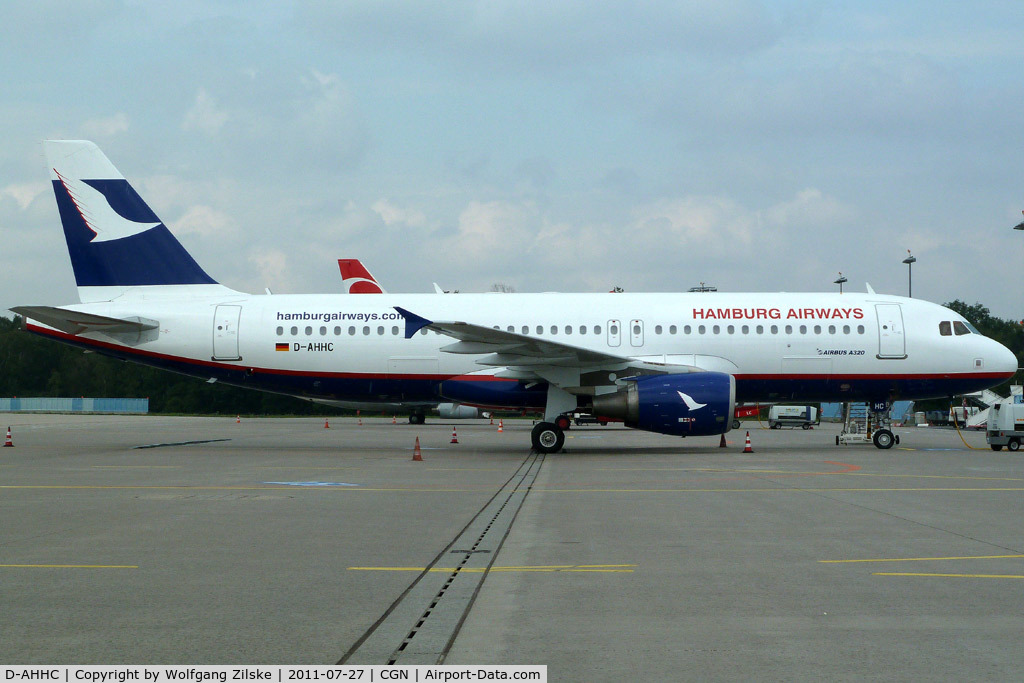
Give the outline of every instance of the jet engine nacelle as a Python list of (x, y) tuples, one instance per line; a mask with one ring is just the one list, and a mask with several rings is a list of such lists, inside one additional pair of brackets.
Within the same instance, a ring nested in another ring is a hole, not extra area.
[(715, 372), (696, 372), (685, 374), (650, 375), (625, 380), (625, 386), (615, 393), (594, 396), (593, 414), (623, 419), (625, 426), (658, 433), (683, 436), (719, 435), (730, 430), (735, 406), (735, 381), (732, 375)]
[(442, 403), (437, 406), (440, 417), (447, 419), (470, 419), (482, 416), (487, 417), (486, 413), (482, 415), (478, 408), (454, 403)]

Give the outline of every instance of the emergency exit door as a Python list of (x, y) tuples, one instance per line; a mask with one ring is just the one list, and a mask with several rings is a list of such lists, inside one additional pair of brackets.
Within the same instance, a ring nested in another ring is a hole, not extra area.
[(213, 360), (240, 360), (238, 334), (241, 306), (229, 305), (216, 306), (213, 330)]

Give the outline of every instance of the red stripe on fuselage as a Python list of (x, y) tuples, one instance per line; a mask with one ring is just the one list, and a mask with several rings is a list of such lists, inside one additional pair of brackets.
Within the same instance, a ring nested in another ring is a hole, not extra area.
[(178, 362), (200, 367), (217, 368), (236, 371), (249, 371), (269, 375), (295, 376), (358, 379), (407, 379), (443, 381), (452, 380), (486, 382), (516, 382), (516, 380), (495, 377), (491, 375), (478, 376), (474, 375), (415, 374), (368, 373), (288, 370), (281, 368), (264, 368), (246, 365), (223, 363), (142, 350), (73, 335), (27, 323), (26, 330), (33, 333), (69, 342), (75, 345), (92, 347), (108, 350), (120, 356), (132, 356)]

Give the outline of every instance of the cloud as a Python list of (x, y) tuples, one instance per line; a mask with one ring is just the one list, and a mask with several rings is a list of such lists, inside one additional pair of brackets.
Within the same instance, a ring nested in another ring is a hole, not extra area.
[(198, 131), (210, 136), (218, 133), (230, 117), (226, 111), (218, 107), (214, 100), (205, 89), (200, 89), (197, 94), (192, 107), (187, 111), (181, 124), (181, 128), (186, 131)]
[(538, 3), (491, 2), (484, 0), (461, 0), (431, 5), (409, 0), (362, 0), (340, 4), (326, 0), (308, 0), (298, 3), (296, 15), (298, 26), (334, 47), (385, 50), (458, 64), (461, 70), (492, 74), (494, 69), (512, 73), (529, 72), (535, 76), (560, 73), (596, 64), (617, 64), (639, 56), (666, 55), (751, 54), (778, 40), (781, 28), (756, 0), (723, 0), (713, 3), (691, 0), (602, 3), (579, 1)]
[(191, 207), (180, 217), (174, 222), (176, 233), (185, 235), (195, 234), (208, 239), (231, 239), (239, 236), (239, 231), (234, 221), (226, 214), (211, 207), (203, 205), (196, 205)]
[(31, 182), (29, 183), (13, 184), (0, 189), (0, 197), (9, 197), (15, 200), (19, 208), (23, 211), (29, 207), (35, 199), (39, 197), (45, 192), (50, 189), (50, 184), (45, 182)]
[(89, 120), (82, 124), (81, 129), (84, 135), (91, 139), (112, 137), (118, 133), (129, 130), (129, 120), (127, 115), (121, 111), (108, 117), (98, 118)]
[(427, 226), (427, 219), (425, 214), (421, 211), (399, 207), (385, 199), (380, 199), (372, 205), (372, 209), (377, 213), (388, 227), (403, 226), (413, 228), (421, 228)]

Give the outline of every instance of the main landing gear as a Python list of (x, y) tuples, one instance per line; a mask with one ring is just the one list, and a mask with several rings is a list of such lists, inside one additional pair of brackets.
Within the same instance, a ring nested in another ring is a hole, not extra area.
[(564, 432), (558, 425), (548, 422), (541, 422), (534, 426), (531, 435), (532, 448), (539, 453), (545, 454), (558, 452), (563, 448), (565, 439)]
[(423, 425), (425, 422), (425, 414), (421, 412), (415, 412), (410, 414), (408, 419), (409, 423), (413, 425)]

